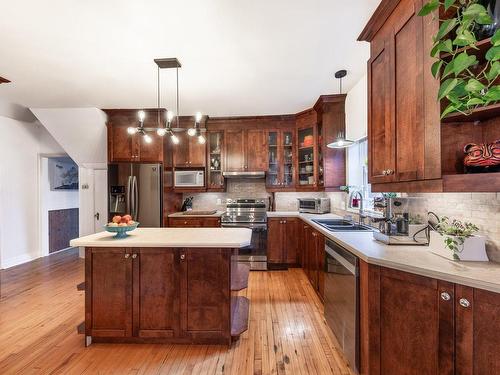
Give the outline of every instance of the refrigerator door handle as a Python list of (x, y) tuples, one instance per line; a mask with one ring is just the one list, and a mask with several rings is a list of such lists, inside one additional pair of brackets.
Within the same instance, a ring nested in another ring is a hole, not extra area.
[(132, 186), (132, 176), (128, 176), (128, 179), (126, 193), (126, 210), (132, 212), (131, 200), (131, 196), (132, 190), (131, 192)]
[(134, 207), (133, 220), (137, 220), (138, 214), (139, 204), (138, 189), (137, 178), (135, 175), (133, 178), (133, 191), (134, 197), (133, 195), (134, 203)]

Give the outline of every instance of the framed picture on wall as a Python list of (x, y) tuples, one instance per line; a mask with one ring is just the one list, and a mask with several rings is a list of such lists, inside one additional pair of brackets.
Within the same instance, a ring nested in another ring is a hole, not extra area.
[(60, 158), (48, 158), (48, 169), (50, 185), (50, 190), (78, 190), (78, 166), (69, 158), (62, 159)]

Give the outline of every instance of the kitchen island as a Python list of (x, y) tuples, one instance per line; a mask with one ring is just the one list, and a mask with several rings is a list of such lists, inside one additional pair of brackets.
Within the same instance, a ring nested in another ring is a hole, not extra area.
[(70, 244), (75, 247), (85, 247), (85, 333), (87, 346), (94, 342), (163, 343), (206, 344), (228, 344), (247, 329), (249, 301), (244, 297), (231, 296), (231, 292), (238, 289), (233, 284), (241, 284), (240, 268), (236, 261), (239, 248), (250, 245), (251, 230), (243, 228), (138, 228), (123, 239), (115, 239), (111, 233), (103, 232), (72, 240)]

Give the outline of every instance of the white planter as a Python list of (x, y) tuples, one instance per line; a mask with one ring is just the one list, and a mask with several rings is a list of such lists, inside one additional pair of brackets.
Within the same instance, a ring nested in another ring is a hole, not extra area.
[(447, 247), (446, 246), (444, 241), (446, 237), (454, 237), (439, 234), (435, 231), (431, 231), (430, 236), (430, 241), (429, 250), (434, 253), (451, 260), (470, 261), (489, 261), (485, 248), (485, 237), (483, 236), (475, 235), (465, 239), (462, 245), (458, 239), (457, 243), (458, 250), (454, 252)]

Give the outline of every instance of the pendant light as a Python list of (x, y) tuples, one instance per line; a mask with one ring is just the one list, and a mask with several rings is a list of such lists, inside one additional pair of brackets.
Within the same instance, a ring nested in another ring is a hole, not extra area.
[[(341, 148), (346, 148), (354, 144), (355, 142), (351, 140), (346, 139), (343, 131), (339, 131), (341, 132), (338, 132), (337, 136), (334, 141), (328, 144), (327, 145), (328, 148), (334, 148), (332, 149)], [(345, 70), (340, 70), (335, 73), (335, 78), (340, 80), (339, 81), (339, 91), (341, 95), (342, 93), (342, 78), (343, 78), (347, 75), (347, 71)]]
[[(143, 136), (146, 143), (151, 143), (154, 139), (146, 133), (154, 131), (161, 137), (168, 135), (174, 144), (179, 144), (180, 140), (174, 133), (174, 129), (172, 127), (172, 122), (175, 116), (176, 118), (176, 128), (180, 130), (179, 103), (179, 69), (181, 65), (177, 58), (164, 58), (160, 59), (153, 59), (157, 66), (157, 124), (156, 128), (144, 128), (144, 121), (147, 113), (143, 110), (138, 111), (139, 125), (136, 127), (128, 127), (127, 131), (130, 135), (139, 134)], [(169, 69), (174, 67), (176, 70), (176, 114), (171, 111), (167, 111), (166, 119), (164, 123), (161, 116), (162, 110), (160, 106), (161, 102), (160, 97), (160, 69)], [(203, 116), (198, 112), (195, 117), (195, 127), (187, 131), (190, 136), (197, 136), (199, 143), (203, 144), (207, 141), (201, 133), (200, 123)]]

